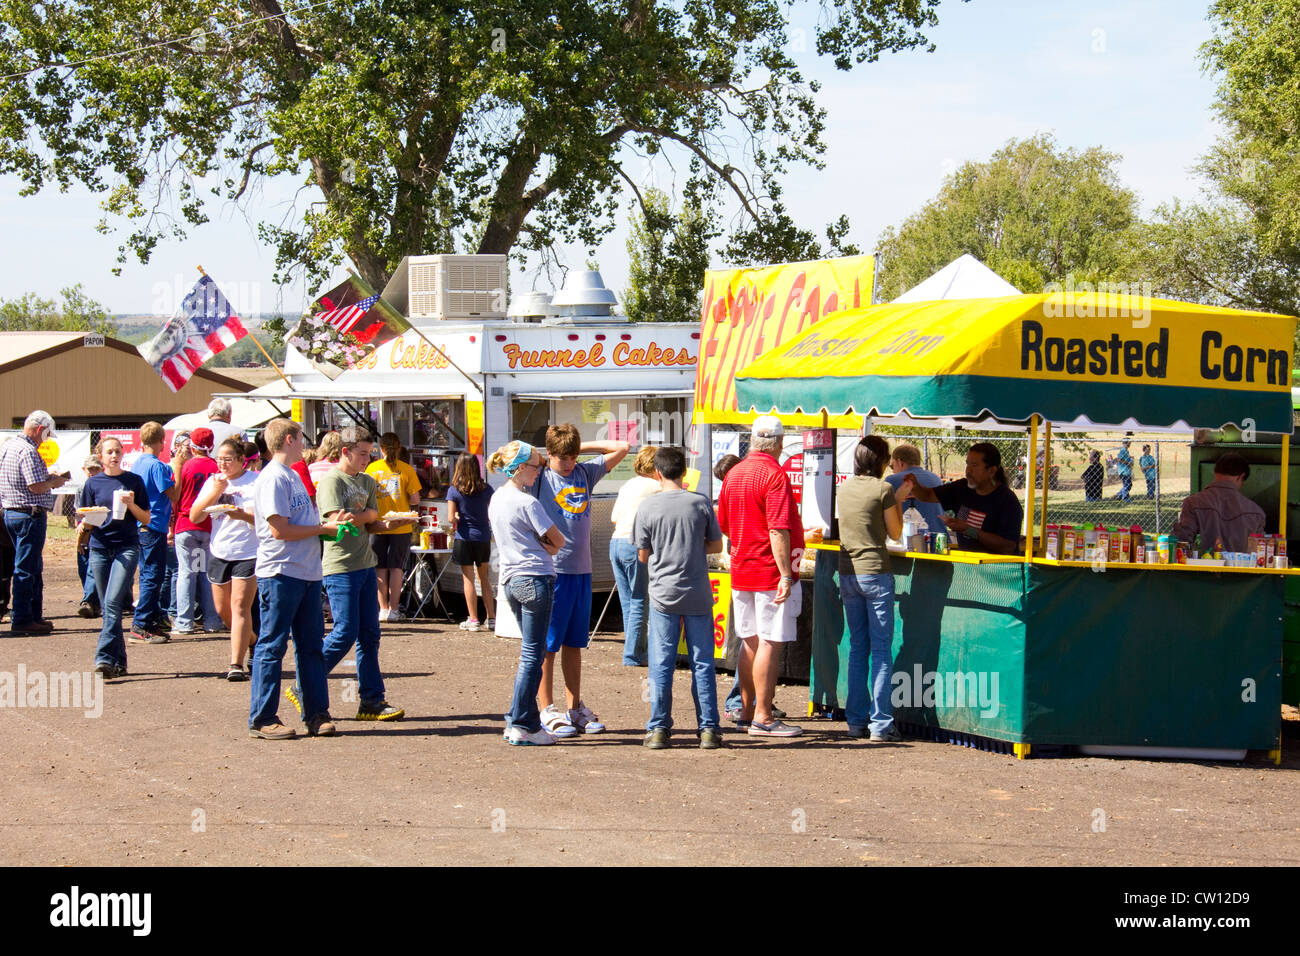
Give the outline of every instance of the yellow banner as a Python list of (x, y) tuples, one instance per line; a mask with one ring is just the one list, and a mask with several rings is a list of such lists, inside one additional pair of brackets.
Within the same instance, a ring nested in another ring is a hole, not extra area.
[[(731, 592), (729, 572), (709, 571), (713, 605), (712, 612), (714, 627), (714, 660), (725, 660)], [(690, 654), (686, 645), (683, 628), (679, 636), (678, 654), (683, 657)]]
[(886, 305), (830, 320), (745, 369), (747, 378), (832, 378), (861, 375), (904, 376), (975, 375), (1000, 378), (1289, 392), (1294, 318), (1137, 297), (1070, 294)]
[[(733, 375), (763, 354), (796, 337), (801, 332), (839, 311), (871, 305), (875, 257), (867, 255), (816, 261), (792, 263), (761, 268), (711, 271), (706, 274), (694, 406), (694, 423), (749, 424), (756, 415), (737, 406)], [(823, 426), (821, 415), (783, 416), (786, 425)], [(828, 427), (860, 428), (861, 416), (832, 416)]]
[(480, 401), (472, 401), (466, 400), (467, 424), (467, 452), (477, 455), (484, 453), (484, 403)]

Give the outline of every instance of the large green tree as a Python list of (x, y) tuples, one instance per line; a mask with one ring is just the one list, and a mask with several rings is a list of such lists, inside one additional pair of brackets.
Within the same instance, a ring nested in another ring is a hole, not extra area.
[(1227, 307), (1295, 314), (1300, 307), (1300, 262), (1262, 239), (1256, 220), (1241, 202), (1217, 195), (1204, 202), (1187, 204), (1177, 201), (1159, 206), (1149, 219), (1128, 232), (1128, 264), (1123, 274), (1143, 277), (1144, 288), (1161, 297)]
[(1300, 0), (1218, 0), (1209, 7), (1214, 32), (1202, 49), (1203, 63), (1218, 79), (1216, 109), (1228, 132), (1205, 159), (1201, 170), (1225, 196), (1242, 204), (1255, 221), (1257, 237), (1263, 251), (1293, 257), (1300, 248), (1300, 18)]
[(661, 321), (684, 322), (698, 321), (704, 274), (710, 264), (710, 243), (720, 232), (714, 225), (713, 207), (696, 196), (688, 196), (680, 213), (674, 214), (669, 194), (652, 187), (641, 192), (639, 208), (632, 218), (627, 248), (629, 255), (629, 284), (624, 296), (624, 309), (632, 321)]
[(966, 252), (972, 255), (1024, 292), (1041, 291), (1048, 282), (1106, 282), (1116, 278), (1126, 258), (1126, 233), (1137, 220), (1137, 196), (1121, 184), (1115, 166), (1120, 156), (1096, 147), (1081, 151), (1059, 148), (1051, 136), (1043, 135), (1009, 142), (985, 162), (967, 162), (946, 178), (938, 195), (898, 227), (886, 228), (877, 245), (880, 262), (879, 293), (887, 302)]
[[(127, 220), (121, 253), (147, 260), (155, 245), (206, 219), (214, 201), (248, 201), (269, 174), (300, 174), (310, 206), (261, 223), (282, 271), (305, 266), (315, 278), (346, 254), (370, 283), (379, 285), (404, 254), (449, 250), (467, 229), (479, 237), (476, 252), (499, 253), (576, 241), (594, 245), (611, 226), (628, 152), (680, 151), (756, 223), (772, 214), (772, 184), (793, 164), (820, 164), (824, 115), (792, 55), (787, 19), (796, 0), (629, 0), (582, 3), (395, 0), (305, 0), (286, 10), (275, 0), (216, 0), (200, 5), (134, 0), (0, 0), (0, 171), (18, 174), (27, 192), (82, 183), (103, 197), (105, 230)], [(928, 43), (921, 30), (936, 23), (935, 0), (821, 0), (814, 46), (840, 69)]]
[(77, 285), (61, 290), (62, 304), (30, 293), (13, 300), (0, 300), (0, 331), (93, 331), (112, 336), (116, 330), (115, 323), (103, 305), (87, 296), (81, 286)]

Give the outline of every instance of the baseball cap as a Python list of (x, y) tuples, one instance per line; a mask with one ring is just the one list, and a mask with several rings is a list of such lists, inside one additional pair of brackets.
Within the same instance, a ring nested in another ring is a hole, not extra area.
[(783, 437), (784, 431), (782, 423), (776, 416), (767, 415), (758, 417), (752, 424), (751, 435), (755, 438), (770, 438)]
[(193, 430), (190, 434), (190, 443), (193, 448), (209, 451), (212, 449), (214, 441), (214, 435), (211, 429), (204, 427), (200, 427)]

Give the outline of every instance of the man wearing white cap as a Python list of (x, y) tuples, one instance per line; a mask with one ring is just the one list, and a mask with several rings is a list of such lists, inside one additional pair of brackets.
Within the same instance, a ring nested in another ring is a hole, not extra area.
[(782, 644), (795, 641), (802, 596), (796, 571), (804, 549), (802, 521), (789, 480), (777, 460), (783, 441), (783, 425), (775, 416), (761, 416), (753, 422), (749, 454), (728, 473), (719, 496), (717, 515), (722, 531), (731, 541), (731, 578), (733, 621), (742, 645), (738, 667), (743, 703), (739, 727), (747, 724), (749, 735), (792, 738), (803, 731), (774, 717), (772, 709)]

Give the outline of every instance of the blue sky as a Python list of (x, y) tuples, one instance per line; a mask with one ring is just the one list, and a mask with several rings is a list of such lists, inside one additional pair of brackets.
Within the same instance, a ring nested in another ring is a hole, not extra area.
[[(1214, 79), (1201, 73), (1197, 50), (1210, 34), (1205, 4), (1193, 0), (1103, 4), (945, 0), (939, 9), (940, 25), (929, 33), (937, 51), (894, 54), (845, 74), (797, 49), (809, 75), (823, 81), (821, 101), (829, 111), (824, 171), (797, 170), (788, 178), (786, 197), (804, 225), (816, 228), (846, 212), (852, 222), (851, 240), (870, 250), (884, 227), (900, 222), (936, 194), (945, 175), (967, 160), (984, 159), (1009, 139), (1051, 131), (1061, 145), (1081, 149), (1097, 145), (1121, 154), (1120, 178), (1139, 194), (1144, 211), (1175, 197), (1196, 199), (1199, 185), (1191, 169), (1218, 134), (1213, 111)], [(282, 218), (296, 190), (292, 180), (269, 183), (249, 211), (212, 207), (213, 222), (192, 232), (186, 240), (162, 243), (148, 266), (130, 262), (114, 277), (117, 240), (95, 233), (99, 201), (86, 193), (19, 198), (15, 180), (0, 177), (0, 260), (5, 263), (0, 298), (14, 298), (28, 291), (55, 298), (60, 288), (78, 281), (111, 311), (168, 314), (204, 266), (243, 312), (302, 309), (310, 290), (272, 285), (273, 254), (258, 242), (252, 217)], [(621, 293), (627, 277), (626, 229), (622, 224), (595, 253), (607, 284)], [(663, 164), (628, 164), (637, 179), (672, 191), (674, 171)], [(533, 287), (535, 270), (511, 273), (514, 292)], [(568, 266), (582, 268), (587, 250), (575, 247), (562, 252)]]

